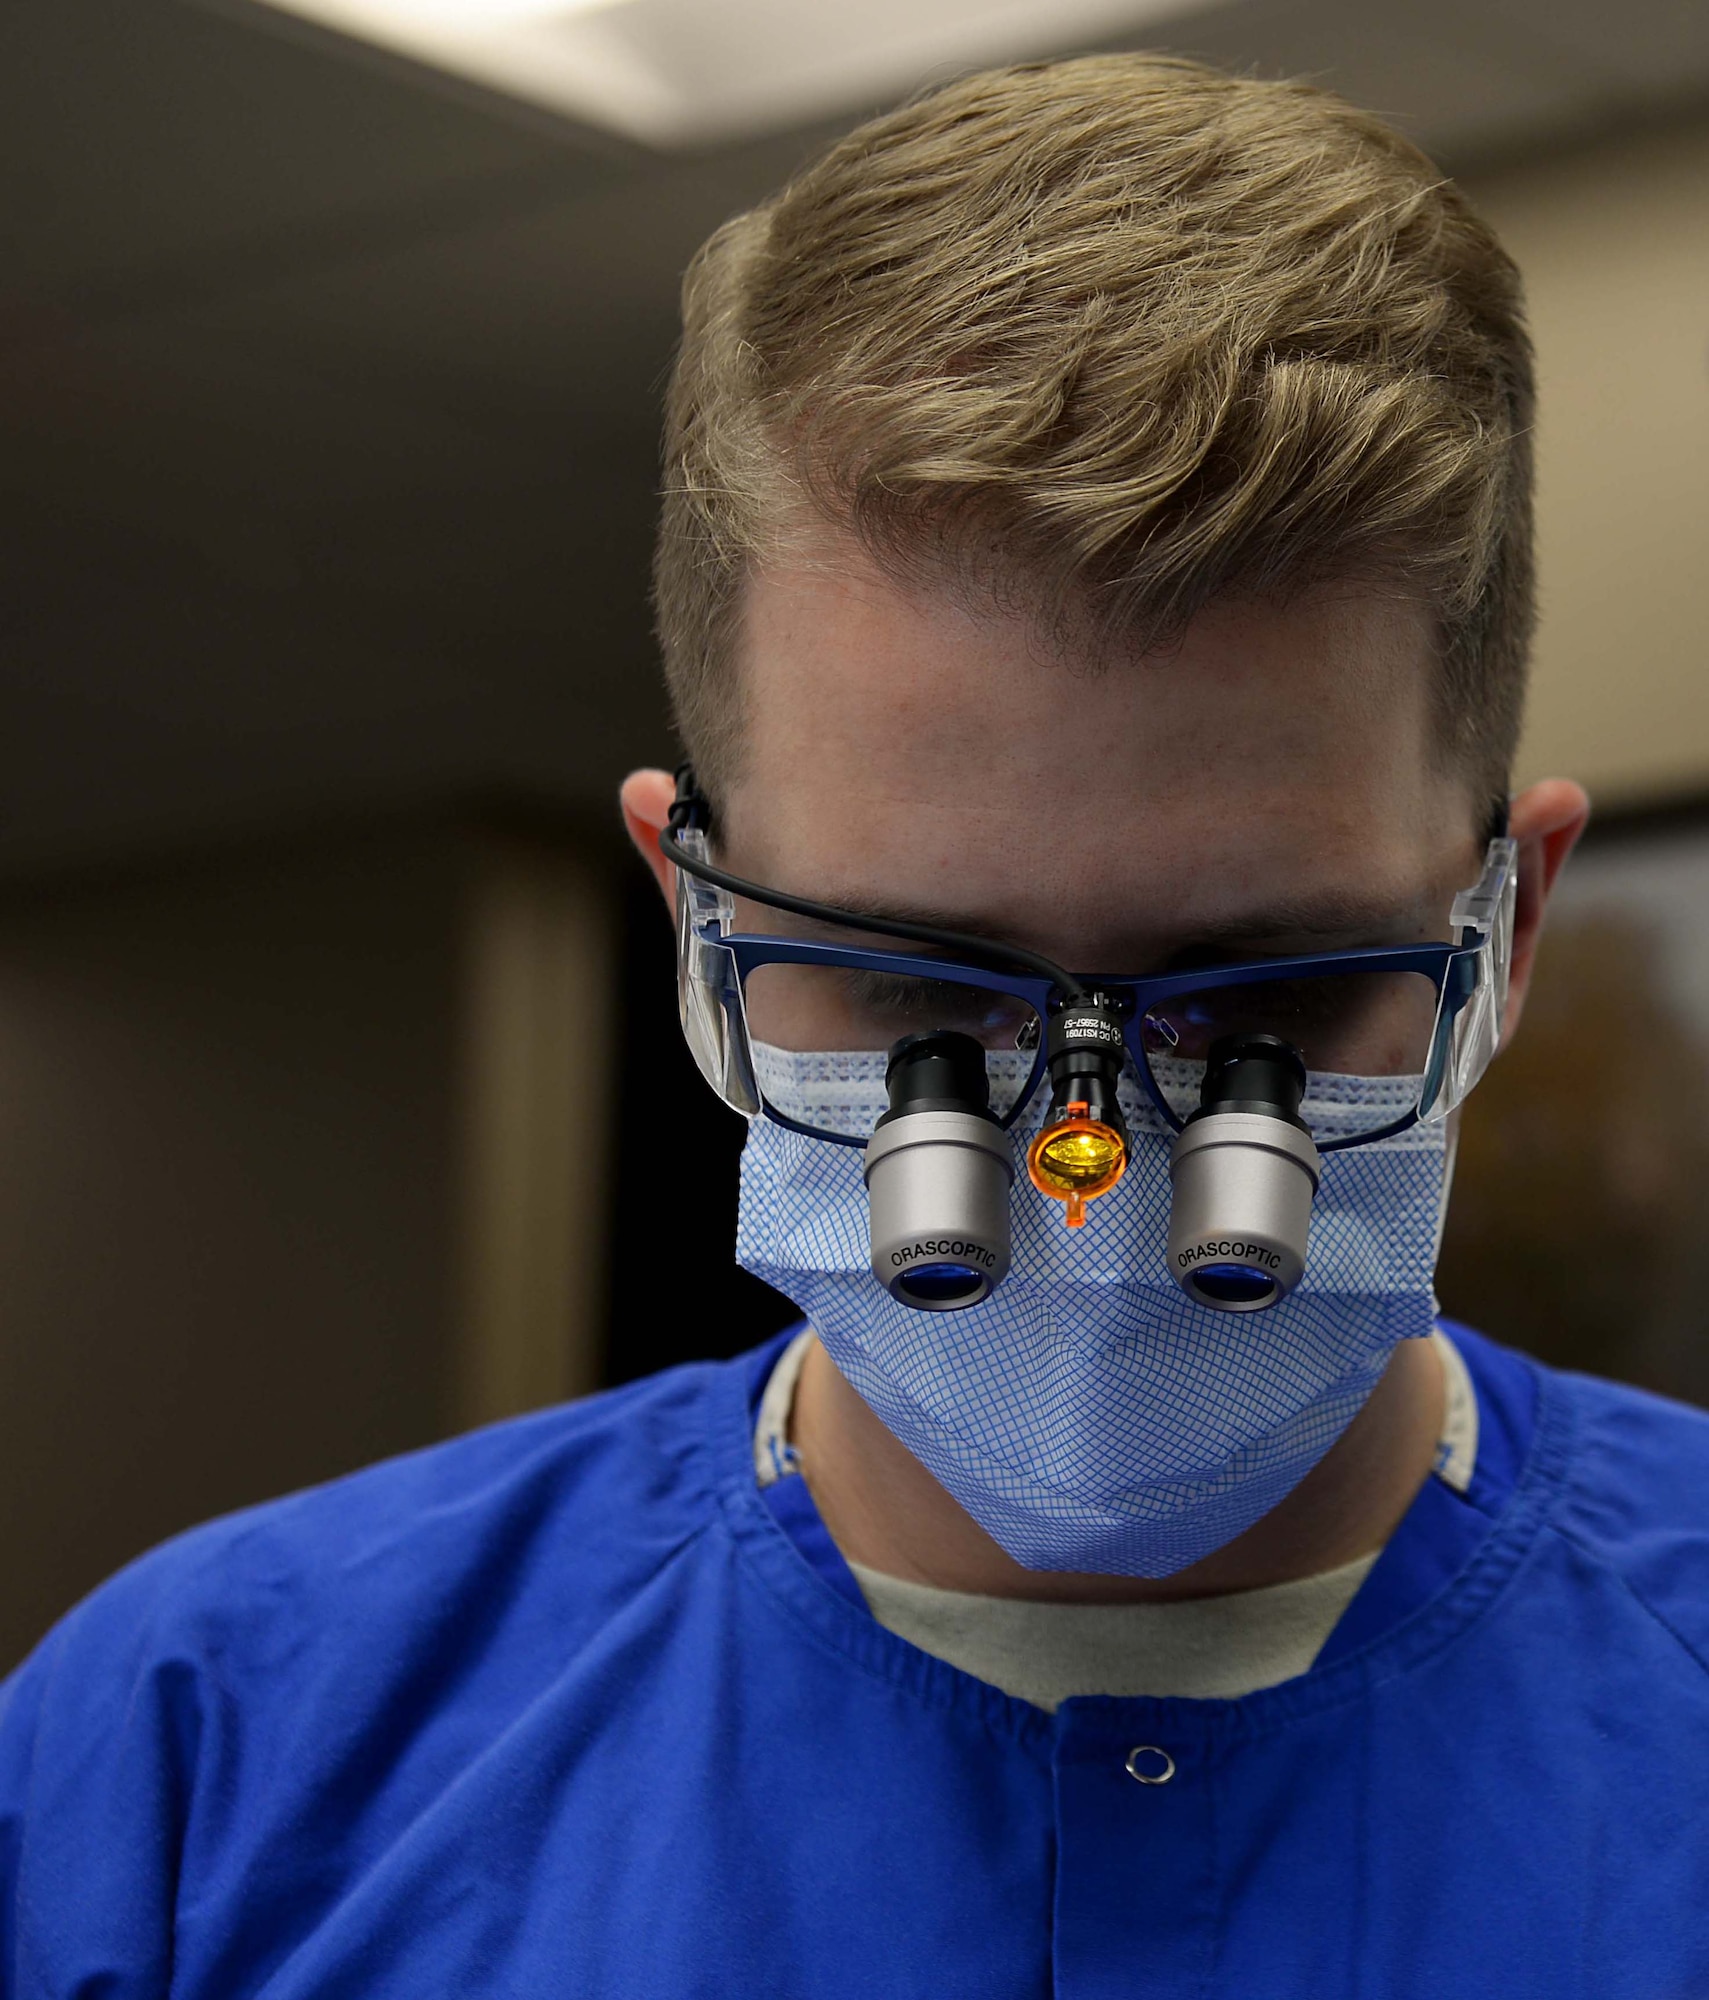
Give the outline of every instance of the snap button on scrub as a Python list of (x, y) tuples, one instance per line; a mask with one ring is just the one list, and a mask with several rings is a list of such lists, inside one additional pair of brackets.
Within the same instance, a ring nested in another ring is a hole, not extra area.
[(1167, 1784), (1176, 1773), (1175, 1760), (1159, 1746), (1141, 1745), (1130, 1749), (1124, 1764), (1129, 1775), (1142, 1784), (1153, 1786)]

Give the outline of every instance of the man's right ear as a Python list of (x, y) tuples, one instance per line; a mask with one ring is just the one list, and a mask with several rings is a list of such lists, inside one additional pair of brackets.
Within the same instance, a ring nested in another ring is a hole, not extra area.
[(620, 805), (626, 829), (638, 853), (651, 870), (674, 917), (677, 889), (677, 871), (660, 849), (659, 836), (667, 824), (676, 789), (673, 775), (661, 769), (647, 768), (630, 773), (620, 788)]

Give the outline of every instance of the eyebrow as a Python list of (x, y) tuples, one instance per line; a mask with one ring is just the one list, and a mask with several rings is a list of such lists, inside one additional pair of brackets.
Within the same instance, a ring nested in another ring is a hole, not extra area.
[(1362, 900), (1353, 895), (1330, 894), (1274, 906), (1264, 911), (1208, 923), (1196, 930), (1190, 943), (1220, 945), (1260, 942), (1271, 937), (1333, 938), (1376, 933), (1422, 908), (1423, 894), (1412, 904)]
[[(988, 922), (964, 914), (926, 905), (888, 903), (863, 898), (827, 905), (844, 911), (858, 920), (880, 924), (888, 919), (942, 930), (994, 945), (1024, 946), (1024, 941)], [(796, 916), (789, 920), (819, 933), (833, 935), (847, 928), (820, 920)]]

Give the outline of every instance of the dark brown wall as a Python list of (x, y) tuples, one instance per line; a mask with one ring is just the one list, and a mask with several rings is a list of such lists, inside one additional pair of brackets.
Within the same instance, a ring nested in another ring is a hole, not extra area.
[(55, 1615), (116, 1565), (185, 1524), (426, 1441), (447, 1428), (447, 1255), (458, 875), (448, 843), (434, 835), (349, 838), (277, 855), (253, 853), (123, 881), (0, 896), (0, 1520), (7, 1524), (0, 1602), (0, 1669), (20, 1655)]

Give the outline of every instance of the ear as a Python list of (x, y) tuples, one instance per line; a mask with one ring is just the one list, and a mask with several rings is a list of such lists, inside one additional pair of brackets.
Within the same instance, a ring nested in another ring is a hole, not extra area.
[(669, 810), (675, 798), (675, 782), (671, 774), (661, 769), (640, 769), (627, 776), (620, 789), (620, 805), (626, 829), (638, 853), (650, 869), (674, 917), (678, 872), (659, 848), (659, 836), (668, 822)]
[(1534, 965), (1546, 903), (1560, 870), (1587, 825), (1591, 803), (1582, 787), (1566, 779), (1542, 780), (1516, 796), (1511, 805), (1510, 832), (1519, 844), (1518, 876), (1510, 984), (1502, 1037), (1505, 1043), (1518, 1026)]

